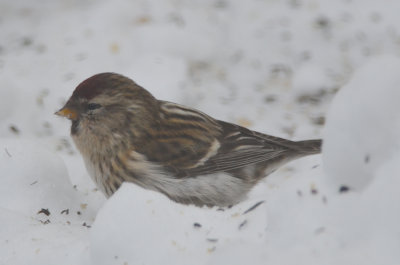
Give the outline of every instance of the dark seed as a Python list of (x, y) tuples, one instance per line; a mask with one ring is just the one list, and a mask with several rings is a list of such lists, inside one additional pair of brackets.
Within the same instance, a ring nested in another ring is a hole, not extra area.
[(241, 223), (240, 224), (238, 228), (240, 229), (238, 230), (240, 230), (246, 226), (247, 222), (247, 220), (245, 220)]
[(81, 225), (88, 228), (90, 228), (91, 226), (86, 224), (86, 222), (85, 222)]
[(8, 150), (7, 149), (6, 147), (5, 150), (6, 154), (10, 157), (12, 157)]
[(258, 202), (244, 212), (243, 213), (243, 214), (247, 214), (247, 213), (252, 211), (258, 207), (260, 205), (266, 201), (260, 201)]
[(345, 193), (349, 191), (351, 189), (348, 187), (343, 185), (343, 187), (342, 185), (339, 189), (339, 193)]
[(47, 216), (51, 215), (50, 214), (49, 210), (47, 209), (42, 208), (41, 210), (37, 212), (37, 214), (41, 214), (42, 213), (46, 215)]
[(19, 134), (20, 130), (14, 125), (10, 125), (10, 127), (9, 128), (11, 132), (15, 134)]
[(203, 226), (201, 224), (196, 222), (197, 223), (195, 223), (192, 225), (196, 228), (200, 228)]
[(38, 183), (38, 181), (35, 181), (29, 184), (32, 186)]

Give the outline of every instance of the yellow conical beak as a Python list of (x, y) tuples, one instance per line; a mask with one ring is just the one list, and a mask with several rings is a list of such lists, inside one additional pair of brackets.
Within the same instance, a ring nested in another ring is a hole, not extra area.
[(71, 120), (76, 120), (78, 115), (76, 111), (71, 109), (67, 107), (63, 107), (63, 108), (56, 112), (55, 114), (60, 116), (65, 117)]

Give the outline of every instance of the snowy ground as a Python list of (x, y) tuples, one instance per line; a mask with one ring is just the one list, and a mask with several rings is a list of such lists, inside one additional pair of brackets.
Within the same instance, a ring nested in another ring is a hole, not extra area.
[[(232, 1), (224, 0), (182, 1), (177, 0), (89, 1), (63, 0), (12, 1), (0, 0), (0, 265), (31, 264), (106, 264), (399, 264), (400, 260), (400, 139), (400, 89), (400, 34), (399, 1), (347, 0), (334, 1), (314, 0)], [(160, 98), (195, 107), (217, 118), (240, 124), (256, 130), (291, 139), (324, 138), (324, 154), (295, 161), (271, 175), (254, 189), (246, 201), (229, 209), (211, 209), (175, 204), (159, 194), (126, 183), (108, 202), (93, 185), (69, 136), (69, 123), (52, 114), (60, 108), (79, 82), (93, 74), (104, 71), (112, 71), (127, 75)]]

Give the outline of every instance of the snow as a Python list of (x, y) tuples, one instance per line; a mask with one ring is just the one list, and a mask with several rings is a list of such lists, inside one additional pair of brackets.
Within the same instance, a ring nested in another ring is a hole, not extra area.
[[(71, 196), (73, 189), (68, 177), (67, 170), (63, 162), (58, 156), (54, 156), (53, 152), (48, 151), (33, 141), (26, 140), (6, 139), (2, 139), (1, 144), (3, 148), (0, 164), (4, 174), (2, 174), (2, 182), (0, 194), (8, 194), (1, 199), (1, 207), (7, 209), (33, 214), (32, 210), (41, 205), (45, 208), (50, 207), (52, 208), (70, 204)], [(47, 201), (48, 197), (53, 198), (57, 197), (57, 202), (52, 202)], [(27, 190), (26, 186), (32, 186)]]
[[(397, 264), (400, 259), (400, 200), (398, 191), (400, 168), (399, 140), (400, 120), (398, 103), (400, 26), (398, 15), (400, 3), (394, 0), (377, 1), (369, 0), (337, 1), (318, 0), (290, 1), (144, 1), (70, 1), (3, 1), (0, 6), (0, 204), (0, 265), (33, 264), (340, 264)], [(240, 124), (256, 130), (291, 139), (324, 138), (323, 154), (300, 159), (283, 167), (256, 186), (245, 201), (229, 209), (201, 208), (176, 204), (160, 194), (127, 183), (108, 200), (97, 190), (87, 174), (80, 156), (69, 137), (69, 122), (54, 116), (78, 84), (90, 75), (104, 71), (118, 72), (132, 78), (159, 98), (197, 108), (217, 118)], [(247, 209), (260, 202), (259, 206), (246, 214)]]
[(158, 193), (142, 189), (133, 184), (125, 183), (119, 190), (104, 206), (99, 212), (92, 229), (91, 240), (91, 251), (94, 264), (118, 264), (126, 262), (136, 264), (157, 264), (161, 261), (166, 260), (171, 264), (206, 264), (209, 258), (218, 247), (227, 244), (249, 242), (262, 242), (264, 238), (266, 221), (265, 204), (262, 203), (252, 211), (258, 211), (265, 214), (257, 215), (251, 211), (245, 212), (259, 201), (248, 201), (235, 206), (230, 209), (216, 209), (202, 208), (171, 203), (167, 197)]
[(326, 125), (323, 160), (327, 175), (332, 184), (338, 187), (343, 186), (359, 190), (365, 188), (373, 178), (380, 166), (392, 157), (400, 155), (400, 141), (398, 137), (400, 133), (400, 107), (398, 103), (400, 96), (400, 60), (389, 56), (384, 56), (372, 60), (353, 75), (353, 79), (339, 91), (333, 101), (327, 116), (328, 121)]
[[(4, 151), (1, 155), (0, 166), (2, 172), (0, 190), (0, 211), (1, 215), (0, 224), (4, 229), (0, 229), (1, 247), (1, 264), (24, 264), (28, 261), (32, 264), (57, 264), (60, 257), (65, 258), (65, 263), (79, 264), (84, 257), (81, 253), (87, 252), (88, 244), (86, 228), (81, 225), (87, 219), (92, 222), (91, 218), (94, 214), (93, 209), (86, 210), (86, 206), (80, 203), (82, 196), (74, 189), (68, 178), (67, 170), (62, 160), (51, 151), (31, 140), (11, 139), (1, 139), (0, 144)], [(66, 246), (69, 251), (64, 251)]]

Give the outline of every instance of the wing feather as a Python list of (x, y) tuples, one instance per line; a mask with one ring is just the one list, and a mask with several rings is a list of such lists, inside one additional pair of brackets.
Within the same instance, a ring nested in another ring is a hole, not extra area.
[[(197, 111), (183, 106), (168, 102), (161, 102), (161, 107), (163, 122), (168, 125), (165, 129), (162, 125), (155, 132), (152, 141), (148, 142), (149, 149), (153, 151), (146, 155), (150, 160), (170, 169), (175, 172), (177, 177), (193, 176), (233, 170), (244, 167), (248, 165), (269, 161), (281, 156), (286, 152), (295, 150), (291, 146), (295, 143), (288, 140), (266, 135), (252, 131), (240, 126), (225, 122), (216, 120), (203, 113)], [(185, 141), (178, 141), (179, 137), (183, 137)], [(158, 149), (165, 151), (161, 152), (157, 152)]]

